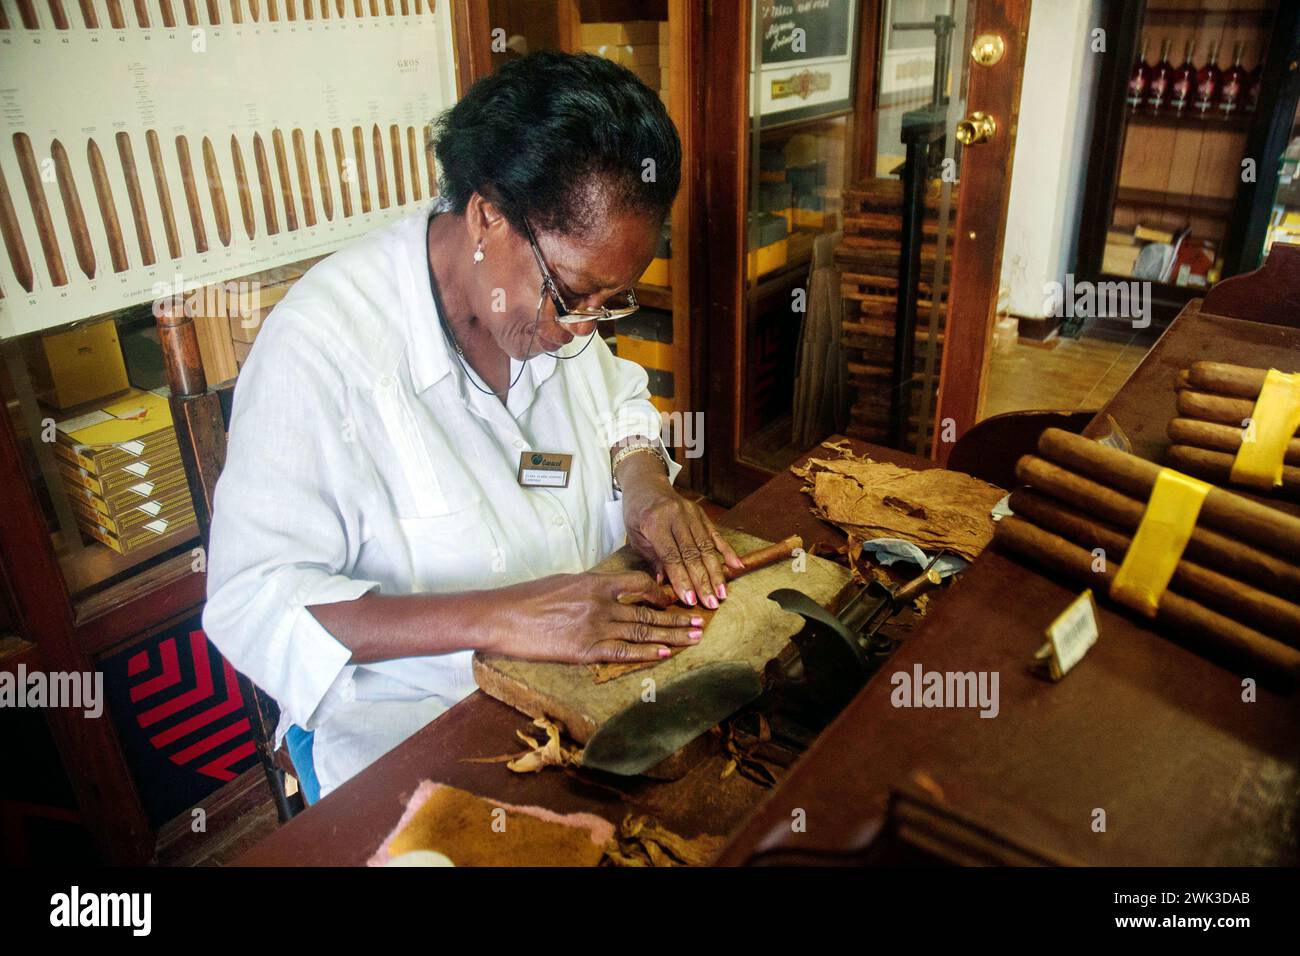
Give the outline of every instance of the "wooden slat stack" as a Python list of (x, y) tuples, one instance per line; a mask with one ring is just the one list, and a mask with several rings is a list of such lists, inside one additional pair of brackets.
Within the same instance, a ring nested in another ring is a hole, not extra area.
[[(845, 305), (842, 326), (850, 383), (857, 389), (847, 434), (867, 441), (882, 442), (888, 440), (888, 430), (898, 288), (899, 261), (902, 230), (902, 182), (896, 179), (869, 179), (844, 192), (845, 210), (843, 239), (834, 257), (841, 274), (841, 290)], [(934, 179), (927, 190), (922, 235), (921, 268), (916, 328), (915, 367), (917, 375), (923, 374), (929, 341), (929, 322), (937, 244), (940, 182)], [(941, 299), (940, 325), (934, 370), (936, 386), (946, 315), (946, 293)], [(914, 388), (908, 442), (915, 442), (920, 389)], [(951, 254), (952, 233), (949, 229), (948, 250)]]

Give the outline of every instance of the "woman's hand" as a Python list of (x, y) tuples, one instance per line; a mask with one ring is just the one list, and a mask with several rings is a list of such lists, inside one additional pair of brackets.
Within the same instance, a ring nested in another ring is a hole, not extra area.
[(682, 610), (665, 610), (672, 601), (646, 572), (589, 572), (560, 574), (507, 587), (493, 593), (494, 610), (489, 625), (491, 650), (514, 657), (567, 663), (652, 662), (670, 656), (672, 647), (691, 646), (701, 639), (705, 619)]
[(664, 473), (661, 460), (650, 454), (629, 455), (619, 466), (619, 482), (624, 494), (624, 517), (630, 544), (653, 565), (659, 582), (666, 576), (681, 601), (689, 606), (698, 601), (708, 608), (718, 608), (718, 602), (726, 597), (724, 562), (739, 571), (743, 563), (697, 503), (687, 501), (673, 487)]

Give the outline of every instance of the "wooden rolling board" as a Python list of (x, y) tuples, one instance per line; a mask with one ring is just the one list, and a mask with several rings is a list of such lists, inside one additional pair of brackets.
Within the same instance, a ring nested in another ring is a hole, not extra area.
[[(777, 588), (793, 588), (828, 606), (851, 581), (847, 569), (819, 557), (806, 556), (804, 569), (796, 572), (787, 560), (737, 578), (728, 585), (728, 596), (707, 624), (701, 641), (664, 661), (599, 684), (588, 666), (524, 661), (479, 653), (474, 656), (474, 674), (481, 690), (533, 717), (545, 716), (562, 723), (573, 740), (585, 745), (584, 762), (619, 773), (642, 773), (759, 694), (765, 667), (780, 655), (803, 624), (798, 616), (781, 609), (766, 596)], [(645, 569), (648, 565), (628, 546), (597, 566), (597, 570)], [(740, 555), (770, 543), (732, 529), (719, 529)]]

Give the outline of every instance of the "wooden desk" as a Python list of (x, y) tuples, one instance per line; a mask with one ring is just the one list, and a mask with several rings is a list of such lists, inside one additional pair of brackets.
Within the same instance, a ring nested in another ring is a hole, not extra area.
[[(662, 782), (589, 773), (590, 783), (551, 769), (535, 774), (514, 774), (502, 764), (464, 763), (464, 758), (493, 756), (522, 750), (514, 731), (530, 727), (526, 716), (477, 691), (315, 805), (300, 814), (238, 860), (236, 865), (362, 865), (394, 827), (410, 795), (421, 780), (432, 779), (512, 804), (541, 806), (561, 813), (589, 811), (618, 824), (629, 810), (651, 814), (682, 835), (731, 833), (760, 801), (766, 790), (736, 773), (721, 780), (725, 757), (710, 757), (678, 781)], [(723, 523), (772, 541), (797, 532), (808, 547), (819, 542), (836, 548), (845, 542), (842, 533), (810, 515), (810, 499), (799, 491), (801, 482), (787, 471), (777, 475), (730, 511)], [(869, 451), (873, 458), (919, 469), (933, 467), (933, 463), (907, 454), (853, 443), (859, 452)]]
[[(1044, 577), (1022, 559), (987, 550), (767, 798), (719, 857), (724, 865), (769, 860), (815, 862), (861, 854), (884, 825), (890, 789), (918, 785), (942, 806), (989, 832), (1055, 859), (1102, 865), (1295, 865), (1300, 856), (1300, 695), (1285, 697), (1261, 687), (1255, 703), (1243, 703), (1241, 677), (1178, 645), (1127, 614), (1102, 607), (1099, 643), (1059, 685), (1031, 676), (1026, 665), (1044, 640), (1044, 629), (1080, 591)], [(1179, 369), (1200, 358), (1266, 367), (1300, 355), (1300, 328), (1281, 324), (1235, 320), (1200, 312), (1194, 305), (1177, 319), (1086, 433), (1105, 434), (1107, 413), (1114, 416), (1141, 456), (1158, 462), (1168, 444), (1164, 428), (1174, 412), (1173, 380)], [(986, 720), (970, 709), (903, 709), (892, 706), (890, 676), (919, 664), (927, 671), (988, 671), (1000, 674), (1000, 712)], [(792, 833), (791, 818), (797, 808), (806, 814), (806, 832)], [(1105, 810), (1105, 832), (1093, 832), (1094, 813)], [(1294, 310), (1273, 313), (1294, 324)]]

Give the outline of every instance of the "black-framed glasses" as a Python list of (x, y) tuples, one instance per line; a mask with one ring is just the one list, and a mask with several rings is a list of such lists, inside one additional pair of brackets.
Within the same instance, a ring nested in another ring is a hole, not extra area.
[(625, 305), (616, 305), (612, 308), (604, 305), (593, 308), (570, 308), (563, 302), (552, 274), (545, 262), (530, 225), (525, 218), (524, 224), (527, 237), (542, 276), (542, 295), (550, 297), (556, 312), (555, 321), (562, 325), (572, 325), (590, 322), (601, 322), (626, 317), (638, 311), (639, 307), (634, 290), (628, 289), (626, 293), (614, 297), (609, 301), (614, 302), (621, 298), (625, 299)]

